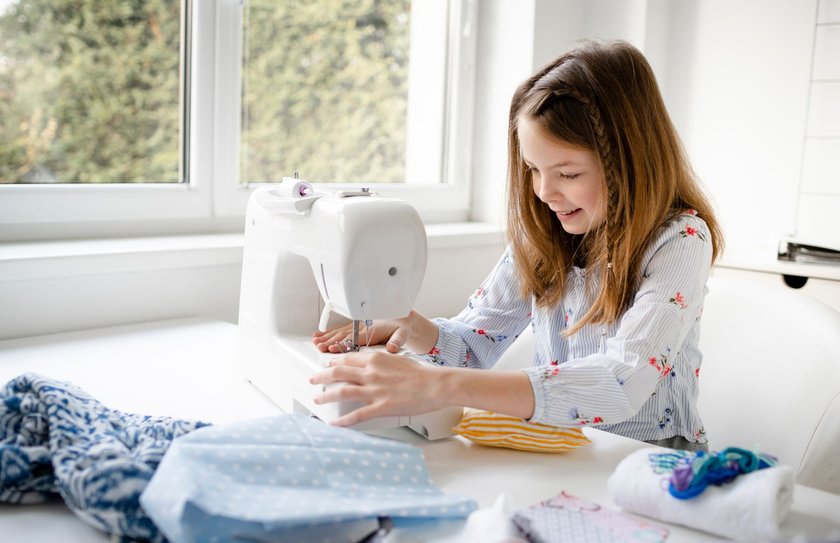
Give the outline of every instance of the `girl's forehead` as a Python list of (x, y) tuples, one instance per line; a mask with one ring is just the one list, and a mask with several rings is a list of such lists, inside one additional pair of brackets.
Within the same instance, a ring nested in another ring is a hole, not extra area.
[(578, 162), (591, 160), (593, 152), (590, 150), (556, 137), (549, 132), (537, 122), (527, 116), (520, 116), (517, 126), (517, 136), (519, 140), (520, 153), (527, 162), (530, 155), (540, 155), (551, 154), (566, 157), (569, 162)]

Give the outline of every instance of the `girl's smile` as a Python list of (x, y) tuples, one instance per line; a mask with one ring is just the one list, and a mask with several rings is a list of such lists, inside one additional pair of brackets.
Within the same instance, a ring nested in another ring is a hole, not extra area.
[(557, 217), (561, 222), (568, 221), (575, 217), (578, 213), (582, 211), (581, 207), (575, 210), (566, 212), (556, 212)]

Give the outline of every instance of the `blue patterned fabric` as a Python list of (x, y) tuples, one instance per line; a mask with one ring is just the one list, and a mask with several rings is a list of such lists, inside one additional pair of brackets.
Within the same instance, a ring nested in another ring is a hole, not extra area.
[(396, 527), (424, 522), (465, 517), (476, 508), (475, 502), (467, 498), (443, 494), (432, 482), (420, 449), (404, 443), (332, 426), (302, 415), (284, 415), (229, 425), (205, 428), (178, 439), (173, 443), (141, 498), (142, 505), (169, 539), (176, 542), (288, 541), (314, 543), (327, 540), (333, 543), (359, 541), (379, 528), (379, 518), (388, 517)]
[(24, 504), (39, 503), (58, 493), (76, 514), (90, 524), (119, 538), (164, 541), (163, 536), (139, 504), (139, 497), (151, 478), (172, 440), (207, 424), (162, 417), (153, 417), (122, 413), (107, 408), (74, 385), (29, 373), (20, 376), (7, 383), (0, 392), (0, 502)]

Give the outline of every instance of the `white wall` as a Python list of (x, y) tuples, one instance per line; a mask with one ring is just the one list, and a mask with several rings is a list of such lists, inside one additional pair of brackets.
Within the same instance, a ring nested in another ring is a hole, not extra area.
[(666, 99), (697, 172), (715, 199), (727, 237), (727, 258), (758, 265), (775, 258), (779, 239), (793, 234), (796, 229), (796, 211), (804, 132), (806, 123), (817, 0), (696, 0), (673, 3), (671, 7)]
[(828, 246), (840, 250), (840, 0), (820, 0), (817, 21), (815, 26), (814, 53), (810, 85), (810, 94), (797, 213), (795, 238), (804, 243)]

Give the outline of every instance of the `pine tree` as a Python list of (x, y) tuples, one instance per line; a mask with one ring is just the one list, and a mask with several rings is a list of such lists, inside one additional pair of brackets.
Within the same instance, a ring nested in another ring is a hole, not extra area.
[(158, 182), (178, 180), (179, 152), (179, 70), (180, 4), (163, 0), (20, 0), (0, 17), (0, 115), (4, 120), (0, 140), (0, 179), (4, 182)]
[(398, 182), (405, 177), (405, 158), (409, 23), (408, 18), (409, 2), (402, 0), (321, 0), (314, 2), (303, 0), (250, 0), (248, 20), (251, 37), (243, 73), (245, 84), (243, 98), (242, 179), (253, 182), (275, 181), (297, 169), (309, 181), (365, 181)]
[[(19, 0), (0, 15), (0, 183), (64, 182), (83, 183), (119, 182), (178, 182), (180, 122), (180, 3), (172, 0)], [(408, 57), (408, 0), (251, 0), (245, 4), (251, 46), (243, 46), (246, 64), (243, 73), (242, 160), (244, 181), (275, 181), (298, 169), (310, 180), (359, 180), (400, 181), (404, 178), (405, 127)]]

